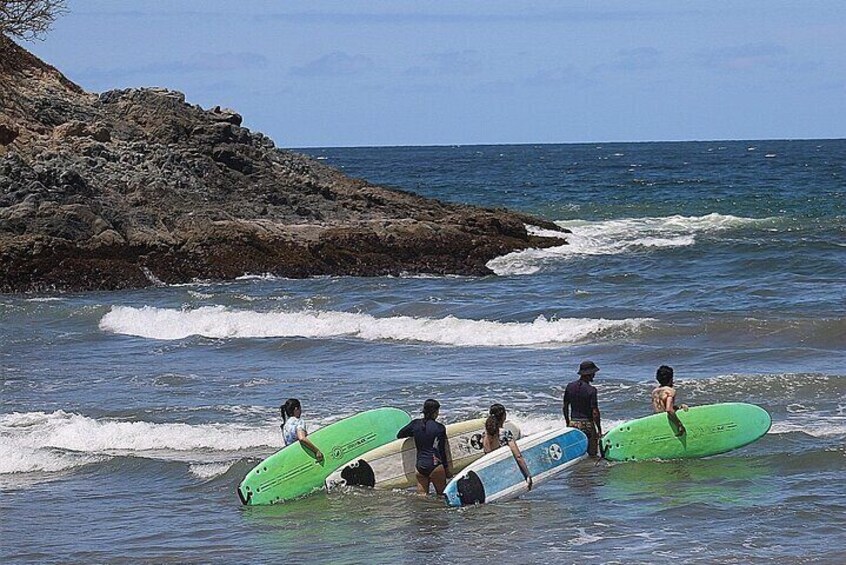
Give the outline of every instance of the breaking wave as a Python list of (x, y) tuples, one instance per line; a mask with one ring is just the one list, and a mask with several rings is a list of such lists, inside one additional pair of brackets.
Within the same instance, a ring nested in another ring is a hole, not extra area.
[(132, 422), (104, 419), (94, 419), (80, 414), (57, 411), (50, 413), (43, 412), (11, 413), (0, 416), (0, 474), (27, 473), (53, 473), (104, 461), (116, 456), (134, 456), (205, 463), (219, 463), (221, 458), (231, 458), (233, 453), (278, 447), (281, 439), (277, 428), (270, 426), (258, 428), (229, 424), (213, 424), (191, 425), (180, 423), (154, 423), (139, 421)]
[(567, 240), (569, 244), (545, 249), (530, 249), (511, 253), (492, 259), (486, 265), (498, 275), (521, 275), (537, 273), (548, 262), (572, 256), (595, 255), (612, 255), (661, 248), (684, 247), (694, 245), (698, 234), (719, 232), (756, 225), (772, 225), (776, 218), (756, 219), (713, 213), (704, 216), (692, 217), (680, 216), (635, 218), (599, 221), (573, 220), (555, 222), (555, 224), (572, 232), (567, 233), (527, 226), (527, 230), (530, 234), (542, 237), (559, 237)]
[(442, 319), (405, 317), (378, 318), (365, 314), (328, 311), (270, 312), (237, 311), (220, 306), (183, 310), (148, 307), (141, 308), (114, 306), (101, 320), (99, 326), (104, 331), (153, 339), (176, 340), (194, 336), (213, 338), (256, 338), (289, 337), (324, 338), (348, 337), (371, 341), (386, 340), (420, 342), (457, 346), (535, 346), (560, 343), (575, 343), (587, 338), (608, 337), (638, 330), (653, 320), (640, 318), (618, 320), (596, 319), (548, 319), (542, 315), (530, 323), (463, 319), (450, 316)]

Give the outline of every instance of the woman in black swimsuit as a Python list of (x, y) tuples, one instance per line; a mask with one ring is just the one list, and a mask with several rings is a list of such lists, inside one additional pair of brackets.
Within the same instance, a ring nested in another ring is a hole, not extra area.
[(413, 437), (417, 451), (416, 472), (418, 494), (428, 494), (430, 484), (434, 485), (437, 494), (442, 495), (448, 478), (447, 441), (445, 426), (437, 421), (440, 405), (437, 400), (427, 399), (423, 406), (423, 418), (413, 420), (397, 432), (397, 438), (404, 438)]

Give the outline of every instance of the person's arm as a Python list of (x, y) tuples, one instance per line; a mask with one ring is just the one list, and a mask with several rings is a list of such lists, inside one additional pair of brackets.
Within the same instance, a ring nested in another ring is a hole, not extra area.
[(396, 435), (396, 439), (408, 438), (413, 436), (413, 431), (412, 429), (414, 421), (411, 421), (399, 430)]
[(519, 448), (514, 440), (509, 440), (508, 445), (522, 473), (528, 484), (528, 490), (531, 490), (533, 483), (532, 478), (525, 461)]
[(593, 421), (595, 425), (597, 433), (600, 437), (602, 436), (601, 419), (601, 415), (598, 406), (597, 394), (595, 390), (591, 394), (590, 400), (592, 411), (592, 415)]
[(446, 476), (449, 477), (451, 476), (450, 472), (451, 464), (452, 463), (449, 459), (448, 439), (444, 428), (443, 432), (440, 435), (439, 449), (441, 460), (443, 464)]
[(566, 388), (563, 396), (562, 409), (563, 414), (565, 419), (566, 426), (570, 428), (570, 413), (569, 406), (570, 404), (567, 392)]
[(681, 436), (685, 434), (686, 430), (683, 424), (677, 416), (675, 407), (673, 403), (674, 399), (674, 395), (670, 395), (668, 394), (664, 401), (664, 407), (671, 422), (676, 426), (678, 430), (676, 435)]
[(298, 440), (305, 446), (314, 453), (316, 460), (319, 462), (323, 461), (324, 457), (322, 453), (314, 444), (310, 439), (308, 439), (307, 433), (303, 427), (298, 427), (296, 430)]

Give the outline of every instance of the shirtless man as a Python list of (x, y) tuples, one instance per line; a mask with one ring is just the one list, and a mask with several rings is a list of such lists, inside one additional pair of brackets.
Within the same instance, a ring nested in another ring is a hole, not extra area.
[(655, 413), (666, 412), (670, 421), (676, 426), (677, 430), (676, 436), (681, 436), (685, 434), (686, 430), (676, 413), (676, 409), (688, 410), (688, 406), (684, 404), (678, 406), (674, 405), (676, 395), (676, 391), (673, 387), (673, 379), (674, 375), (672, 367), (663, 365), (657, 369), (656, 378), (660, 386), (655, 388), (652, 392), (651, 397), (653, 409)]

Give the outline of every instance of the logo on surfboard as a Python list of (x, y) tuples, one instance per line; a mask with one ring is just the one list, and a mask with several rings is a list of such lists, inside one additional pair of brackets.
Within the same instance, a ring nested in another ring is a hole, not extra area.
[(552, 460), (557, 461), (561, 459), (563, 454), (561, 447), (557, 444), (553, 444), (548, 447), (548, 453)]
[(483, 449), (482, 434), (477, 433), (470, 437), (470, 445), (473, 449), (478, 451)]
[(332, 459), (340, 459), (348, 453), (365, 445), (371, 442), (376, 438), (376, 434), (371, 432), (342, 445), (335, 445), (330, 452)]

